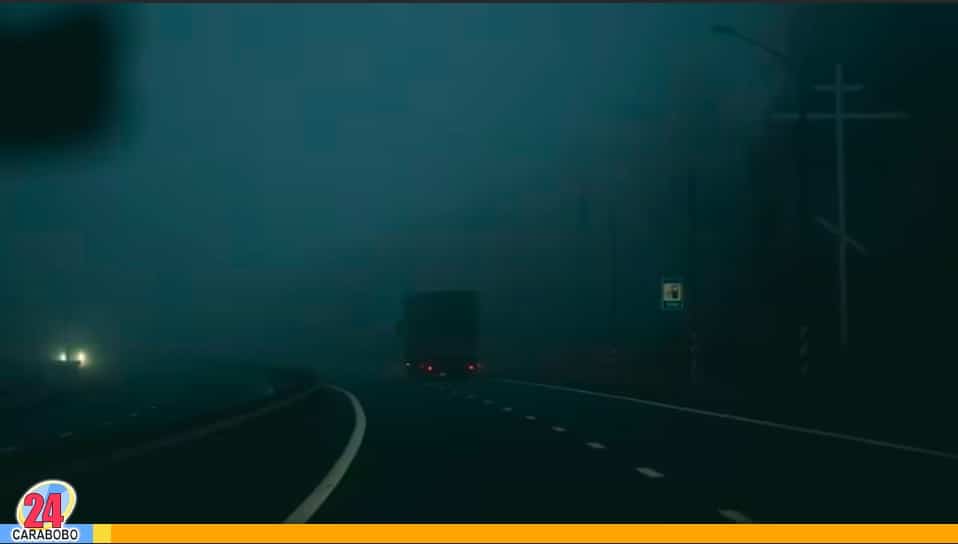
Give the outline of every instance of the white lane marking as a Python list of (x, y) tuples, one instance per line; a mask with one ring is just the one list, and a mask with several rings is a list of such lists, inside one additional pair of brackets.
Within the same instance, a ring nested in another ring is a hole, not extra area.
[(604, 449), (606, 449), (606, 446), (601, 443), (597, 442), (586, 442), (586, 446), (590, 448), (599, 450)]
[(157, 406), (156, 405), (152, 405), (151, 404), (150, 409), (157, 409)]
[(131, 412), (129, 415), (129, 417), (136, 417), (138, 416), (138, 412)]
[(644, 476), (653, 479), (663, 478), (665, 475), (652, 468), (646, 467), (636, 467), (635, 470)]
[(344, 389), (334, 386), (328, 387), (346, 396), (351, 404), (354, 414), (354, 426), (346, 445), (339, 457), (326, 475), (311, 493), (296, 508), (286, 519), (284, 523), (305, 523), (315, 515), (346, 474), (361, 446), (366, 428), (366, 417), (361, 404), (354, 394)]
[(725, 509), (721, 509), (717, 511), (721, 516), (731, 521), (738, 523), (754, 523), (749, 517), (742, 513), (736, 510)]
[(723, 413), (693, 408), (626, 396), (592, 391), (582, 389), (509, 379), (501, 379), (502, 382), (568, 392), (610, 399), (619, 400), (682, 412), (718, 418), (804, 434), (853, 442), (871, 446), (879, 447), (958, 461), (958, 453), (930, 449), (895, 443), (835, 432), (809, 428)]
[(64, 438), (68, 438), (73, 435), (73, 432), (69, 431), (67, 431), (59, 434), (59, 438), (63, 439)]
[(7, 454), (15, 452), (18, 448), (15, 446), (5, 446), (7, 447), (0, 448), (0, 454)]
[(470, 394), (466, 396), (467, 399), (472, 400), (476, 398), (476, 395), (474, 394)]
[(104, 426), (108, 426), (112, 425), (112, 421), (106, 421), (102, 423)]
[(553, 431), (561, 433), (566, 431), (567, 430), (563, 427), (559, 426), (552, 426), (551, 428)]
[(503, 410), (501, 411), (506, 412), (512, 412), (512, 408), (510, 407), (505, 407), (501, 409)]
[(536, 419), (536, 416), (531, 415), (528, 415), (524, 416), (526, 420), (533, 421), (537, 420)]
[[(164, 448), (188, 442), (235, 427), (249, 420), (268, 414), (306, 398), (323, 386), (316, 385), (297, 394), (271, 403), (256, 410), (248, 412), (229, 418), (220, 420), (213, 423), (139, 445), (117, 450), (104, 458), (84, 459), (68, 465), (70, 469), (80, 470), (106, 463), (120, 461), (132, 458)], [(109, 425), (110, 421), (104, 424)]]
[(494, 404), (494, 401), (487, 399), (485, 400), (483, 400), (483, 404), (487, 405), (491, 405)]

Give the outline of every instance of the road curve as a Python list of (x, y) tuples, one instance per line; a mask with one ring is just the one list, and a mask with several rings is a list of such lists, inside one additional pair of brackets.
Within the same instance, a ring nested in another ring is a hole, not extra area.
[(78, 504), (72, 522), (282, 522), (313, 489), (338, 464), (356, 426), (356, 417), (350, 398), (334, 387), (310, 386), (275, 399), (264, 399), (234, 410), (199, 418), (163, 435), (121, 445), (119, 436), (110, 447), (87, 445), (86, 451), (65, 447), (38, 457), (22, 452), (3, 465), (4, 495), (14, 505), (16, 493), (38, 480), (53, 477), (70, 481), (78, 491)]
[[(958, 463), (946, 456), (799, 431), (780, 426), (589, 392), (491, 380), (424, 382), (355, 378), (338, 382), (343, 388), (321, 387), (241, 423), (132, 457), (115, 457), (102, 466), (53, 473), (73, 483), (79, 494), (76, 521), (135, 522), (622, 522), (956, 522), (958, 515), (950, 496), (958, 484)], [(18, 493), (32, 481), (15, 486)]]
[(364, 398), (370, 422), (366, 442), (349, 476), (313, 520), (329, 522), (956, 522), (958, 513), (950, 494), (958, 485), (958, 464), (950, 454), (848, 436), (839, 437), (761, 422), (608, 396), (490, 380), (466, 382), (371, 382), (351, 384), (351, 389)]

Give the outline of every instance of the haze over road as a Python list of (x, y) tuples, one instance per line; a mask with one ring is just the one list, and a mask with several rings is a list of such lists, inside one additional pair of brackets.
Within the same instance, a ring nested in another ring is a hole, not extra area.
[[(954, 149), (958, 78), (941, 59), (958, 59), (958, 3), (719, 3), (355, 4), (163, 4), (13, 6), (0, 10), (0, 55), (5, 59), (0, 108), (0, 515), (38, 480), (63, 477), (80, 493), (75, 521), (957, 521), (958, 451), (954, 310), (958, 303), (958, 260), (951, 254), (958, 225), (958, 156)], [(399, 378), (405, 369), (428, 374), (478, 374), (485, 379), (431, 383)]]

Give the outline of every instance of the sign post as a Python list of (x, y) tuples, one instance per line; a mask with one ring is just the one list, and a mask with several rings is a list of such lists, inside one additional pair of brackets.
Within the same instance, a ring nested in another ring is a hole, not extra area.
[(669, 311), (681, 311), (685, 309), (685, 290), (683, 281), (679, 278), (663, 278), (661, 284), (661, 300), (662, 310)]

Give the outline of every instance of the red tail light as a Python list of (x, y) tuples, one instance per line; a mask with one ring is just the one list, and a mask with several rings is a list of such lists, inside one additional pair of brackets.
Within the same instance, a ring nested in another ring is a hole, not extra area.
[(467, 363), (466, 367), (468, 371), (473, 372), (477, 370), (478, 366), (476, 363), (469, 362), (471, 363)]
[(427, 372), (431, 372), (433, 371), (433, 367), (431, 364), (427, 364), (426, 366), (426, 370)]

